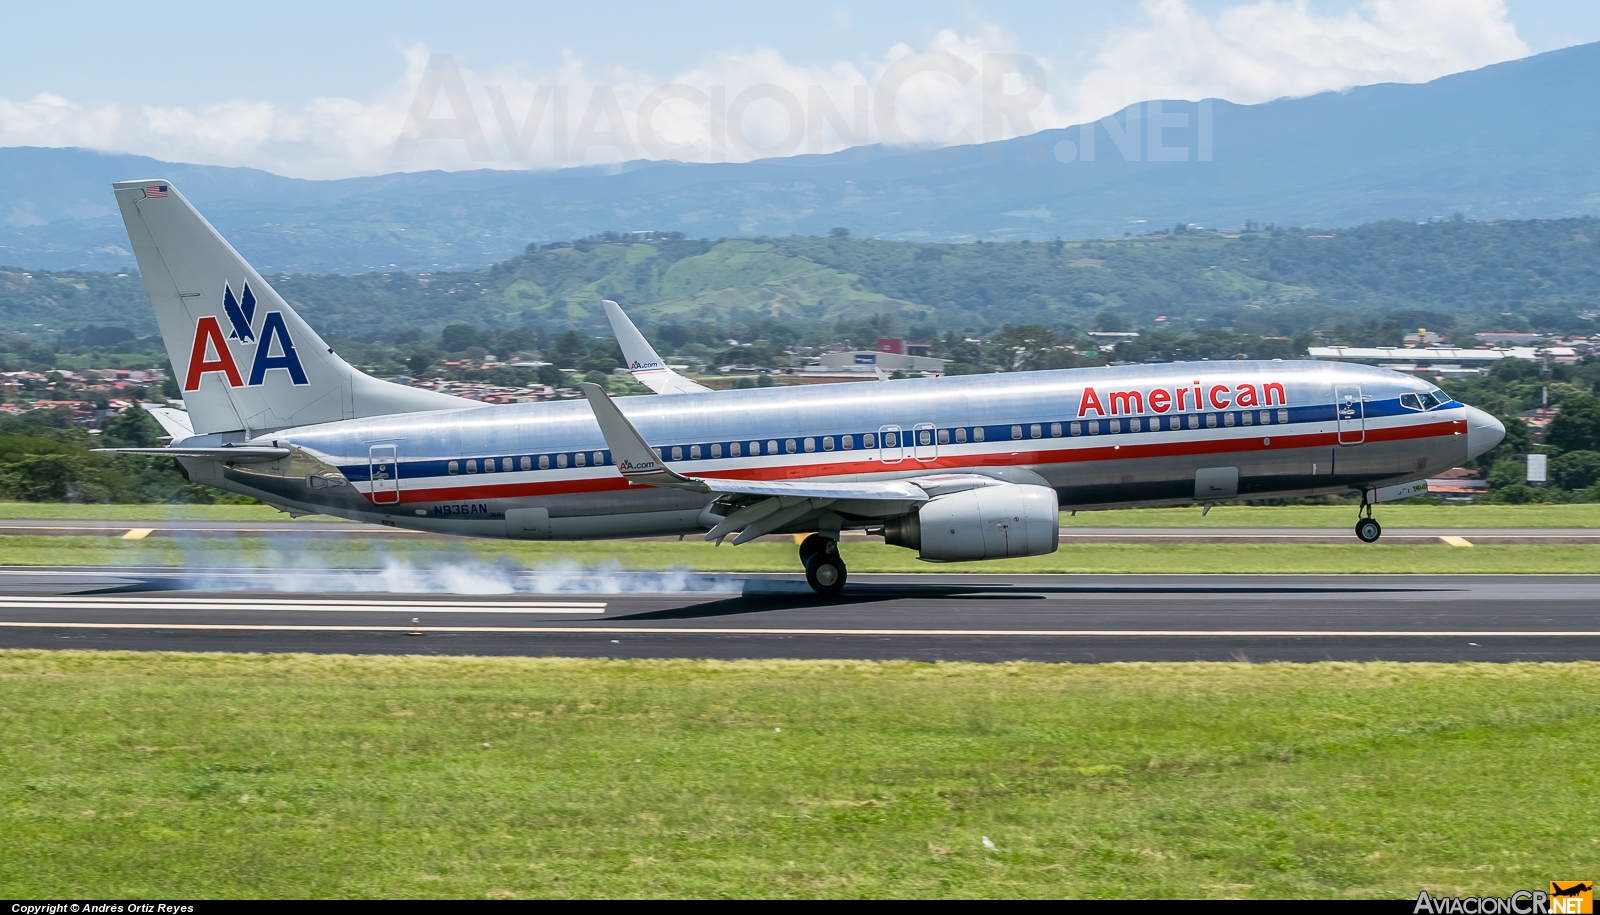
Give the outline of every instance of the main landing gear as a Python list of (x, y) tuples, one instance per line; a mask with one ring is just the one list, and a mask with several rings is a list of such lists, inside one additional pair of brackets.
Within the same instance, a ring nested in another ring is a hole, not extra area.
[(807, 582), (814, 591), (823, 596), (832, 597), (839, 594), (846, 582), (847, 569), (838, 552), (838, 541), (818, 534), (811, 534), (799, 545), (799, 555), (806, 572)]
[(1354, 530), (1358, 538), (1365, 543), (1374, 543), (1381, 537), (1381, 526), (1372, 516), (1372, 504), (1364, 502), (1367, 494), (1363, 493), (1363, 515), (1359, 517)]

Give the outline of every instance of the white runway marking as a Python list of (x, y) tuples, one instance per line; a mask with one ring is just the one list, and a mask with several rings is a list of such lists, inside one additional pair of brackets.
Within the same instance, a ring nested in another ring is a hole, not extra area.
[[(1554, 630), (1488, 631), (1472, 630), (1024, 630), (876, 629), (644, 627), (624, 626), (598, 627), (476, 627), (420, 626), (422, 632), (602, 634), (707, 635), (797, 635), (903, 637), (949, 636), (954, 637), (1286, 637), (1290, 638), (1367, 637), (1486, 638), (1600, 637), (1600, 630)], [(371, 632), (409, 632), (411, 626), (344, 626), (164, 623), (154, 622), (122, 623), (37, 621), (0, 621), (0, 627), (33, 628), (124, 629)]]
[(190, 598), (161, 597), (157, 598), (125, 597), (101, 599), (47, 596), (0, 596), (0, 608), (151, 610), (196, 609), (225, 610), (293, 610), (317, 612), (354, 612), (566, 614), (605, 613), (606, 602), (543, 601), (539, 602), (479, 601), (413, 601), (402, 598), (391, 600), (374, 599)]

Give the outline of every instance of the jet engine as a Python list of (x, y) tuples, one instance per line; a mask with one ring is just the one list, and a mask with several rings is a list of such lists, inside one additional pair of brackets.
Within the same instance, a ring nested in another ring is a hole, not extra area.
[(939, 496), (923, 504), (916, 512), (887, 521), (884, 530), (886, 543), (918, 550), (920, 560), (937, 562), (981, 560), (1050, 554), (1058, 548), (1059, 512), (1056, 492), (1047, 486), (1001, 483)]

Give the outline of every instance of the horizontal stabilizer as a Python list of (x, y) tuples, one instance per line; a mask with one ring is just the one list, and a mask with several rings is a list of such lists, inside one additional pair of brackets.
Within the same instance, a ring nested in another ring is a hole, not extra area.
[(151, 404), (141, 404), (142, 408), (151, 415), (174, 442), (180, 442), (195, 435), (186, 410), (170, 407)]
[(232, 463), (260, 463), (276, 461), (288, 457), (291, 453), (289, 448), (248, 446), (230, 447), (218, 447), (114, 448), (92, 449), (98, 453), (131, 454), (154, 456), (183, 457)]
[(627, 364), (635, 379), (658, 394), (710, 393), (712, 389), (684, 377), (669, 367), (638, 330), (616, 302), (605, 299), (602, 304)]

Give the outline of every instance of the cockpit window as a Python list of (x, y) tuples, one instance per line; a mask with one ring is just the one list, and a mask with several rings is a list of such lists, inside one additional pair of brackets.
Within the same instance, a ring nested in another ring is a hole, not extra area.
[(1414, 410), (1421, 411), (1425, 409), (1421, 398), (1418, 394), (1409, 392), (1401, 394), (1400, 398), (1400, 402), (1403, 407)]
[(1424, 409), (1430, 410), (1450, 402), (1450, 397), (1437, 388), (1423, 394), (1421, 398)]

